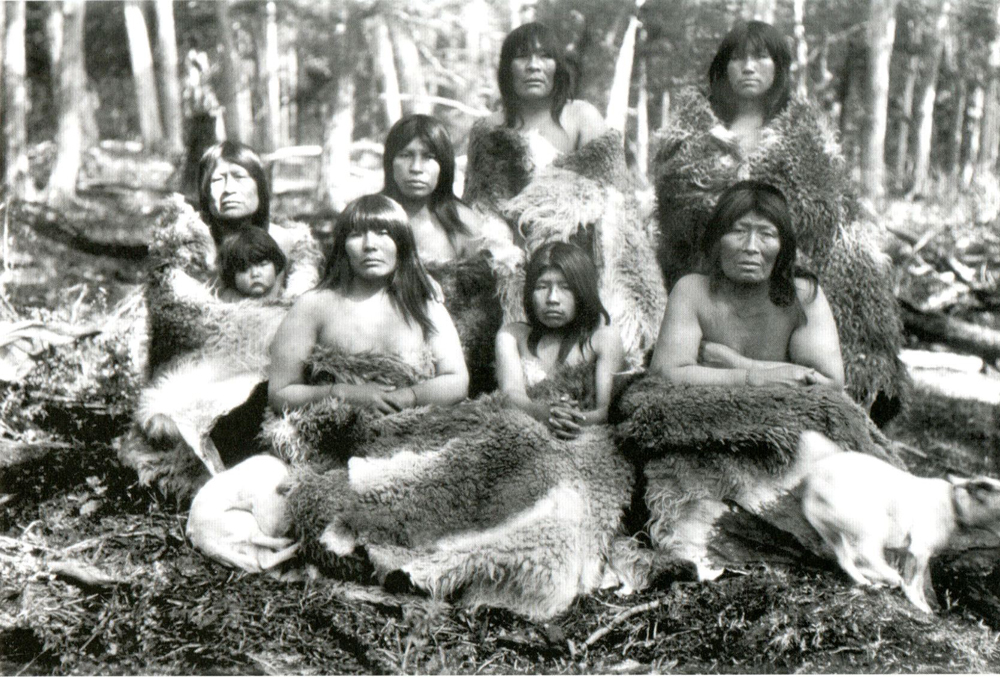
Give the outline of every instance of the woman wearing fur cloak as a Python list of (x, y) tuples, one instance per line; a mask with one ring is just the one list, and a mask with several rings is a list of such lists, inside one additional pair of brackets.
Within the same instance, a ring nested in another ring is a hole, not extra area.
[[(464, 199), (488, 221), (506, 223), (515, 241), (530, 254), (540, 245), (553, 240), (576, 243), (590, 254), (599, 270), (601, 295), (622, 334), (629, 363), (637, 367), (655, 341), (656, 325), (667, 298), (652, 253), (651, 239), (642, 226), (632, 180), (626, 167), (621, 134), (606, 129), (598, 111), (587, 102), (571, 99), (570, 74), (552, 31), (538, 23), (528, 23), (509, 33), (501, 49), (498, 78), (504, 111), (474, 124), (470, 139)], [(523, 260), (508, 274), (500, 278), (500, 294), (507, 323), (523, 318), (519, 301), (523, 279)]]
[(804, 430), (819, 430), (846, 447), (892, 460), (893, 456), (863, 411), (843, 393), (844, 375), (835, 321), (823, 290), (813, 275), (796, 266), (796, 236), (787, 201), (775, 187), (748, 179), (724, 191), (706, 224), (700, 252), (707, 262), (707, 274), (687, 274), (674, 285), (648, 376), (631, 384), (618, 403), (616, 433), (622, 450), (644, 465), (649, 534), (654, 545), (668, 555), (696, 562), (703, 577), (710, 577), (721, 567), (802, 553), (802, 547), (820, 550), (814, 531), (803, 521), (797, 500), (791, 493), (815, 459), (797, 443)]
[[(453, 598), (471, 606), (485, 604), (509, 608), (535, 618), (547, 618), (564, 610), (579, 593), (592, 591), (602, 580), (606, 561), (630, 495), (632, 472), (628, 462), (615, 452), (606, 425), (575, 431), (573, 442), (563, 441), (499, 394), (459, 403), (464, 368), (448, 316), (420, 271), (404, 211), (394, 204), (396, 214), (385, 213), (384, 235), (368, 235), (377, 224), (355, 224), (349, 206), (331, 258), (326, 284), (299, 299), (275, 338), (269, 382), (275, 415), (265, 426), (265, 435), (279, 456), (296, 467), (288, 494), (289, 513), (304, 554), (334, 576), (376, 580), (392, 590), (418, 588), (440, 598)], [(594, 390), (578, 370), (536, 384), (528, 391), (536, 398), (550, 400), (565, 394), (564, 408), (571, 409), (570, 398), (584, 403)], [(383, 299), (357, 294), (356, 282), (381, 278)], [(381, 237), (366, 250), (353, 252), (362, 238)], [(359, 200), (382, 211), (383, 195)], [(406, 300), (426, 310), (427, 329)], [(384, 264), (397, 252), (399, 269)], [(593, 381), (594, 364), (583, 365)], [(423, 359), (419, 344), (431, 351)]]
[[(200, 161), (198, 179), (200, 212), (195, 211), (178, 196), (167, 200), (153, 234), (151, 250), (152, 265), (145, 291), (148, 322), (148, 383), (140, 397), (135, 431), (119, 453), (124, 462), (136, 468), (143, 483), (157, 483), (165, 492), (182, 498), (191, 493), (210, 476), (233, 462), (253, 449), (253, 430), (266, 404), (266, 396), (257, 386), (264, 380), (268, 345), (291, 300), (317, 283), (322, 255), (307, 226), (300, 224), (274, 224), (270, 218), (270, 193), (265, 170), (259, 157), (246, 145), (227, 141), (210, 148)], [(227, 236), (249, 228), (265, 229), (281, 249), (288, 263), (278, 283), (283, 285), (279, 300), (226, 302), (217, 297), (220, 284), (216, 253)]]
[(707, 218), (721, 192), (740, 179), (754, 178), (774, 185), (788, 198), (799, 246), (808, 267), (816, 272), (830, 300), (843, 345), (848, 393), (871, 412), (873, 418), (882, 423), (898, 411), (908, 380), (899, 356), (902, 327), (887, 271), (887, 262), (878, 245), (878, 229), (852, 195), (842, 157), (833, 135), (811, 103), (789, 96), (790, 54), (783, 36), (768, 24), (754, 21), (737, 26), (723, 39), (709, 70), (710, 92), (707, 98), (693, 89), (676, 96), (669, 125), (657, 134), (653, 166), (660, 234), (658, 257), (669, 289), (682, 275), (702, 269), (699, 246)]

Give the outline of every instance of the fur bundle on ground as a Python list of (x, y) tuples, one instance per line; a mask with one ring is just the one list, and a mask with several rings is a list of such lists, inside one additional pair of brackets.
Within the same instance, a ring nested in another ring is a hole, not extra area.
[(741, 179), (754, 178), (773, 184), (783, 192), (789, 202), (803, 265), (818, 275), (837, 322), (845, 364), (849, 395), (870, 410), (878, 394), (888, 403), (871, 412), (882, 422), (896, 413), (908, 387), (907, 371), (897, 355), (901, 346), (902, 324), (895, 304), (887, 260), (880, 248), (880, 230), (854, 196), (839, 146), (821, 116), (810, 103), (793, 99), (785, 110), (764, 128), (760, 148), (743, 158), (733, 137), (713, 112), (704, 96), (692, 88), (679, 94), (672, 108), (670, 124), (656, 134), (651, 172), (655, 183), (659, 227), (658, 258), (669, 288), (684, 274), (701, 270), (700, 242), (709, 215), (721, 191)]
[[(601, 298), (621, 332), (630, 364), (640, 366), (646, 352), (654, 345), (667, 297), (653, 253), (652, 242), (642, 223), (634, 185), (626, 168), (622, 137), (612, 130), (572, 153), (556, 159), (550, 167), (534, 168), (526, 140), (519, 132), (503, 127), (492, 127), (483, 120), (474, 126), (470, 137), (469, 156), (464, 199), (477, 210), (504, 218), (529, 256), (539, 245), (555, 240), (576, 243), (590, 253), (598, 269)], [(507, 320), (523, 317), (520, 307), (523, 269), (518, 269), (513, 277), (501, 280), (500, 295)]]
[[(411, 585), (438, 598), (456, 599), (469, 606), (488, 605), (507, 608), (540, 620), (565, 610), (577, 594), (589, 592), (601, 584), (605, 564), (631, 496), (633, 472), (630, 464), (615, 450), (607, 427), (592, 427), (573, 443), (556, 440), (542, 424), (508, 405), (500, 395), (489, 395), (451, 407), (423, 407), (386, 416), (340, 403), (285, 416), (282, 425), (303, 430), (311, 425), (326, 425), (331, 408), (340, 415), (342, 447), (296, 454), (307, 462), (300, 464), (289, 491), (290, 511), (305, 554), (331, 574), (352, 578), (368, 574), (388, 586)], [(336, 354), (326, 353), (327, 371), (347, 379), (360, 375), (357, 356), (341, 362)], [(578, 385), (574, 391), (567, 381), (549, 383), (550, 392), (580, 392), (580, 373), (564, 376)], [(372, 357), (367, 373), (384, 372), (386, 357)], [(412, 376), (410, 365), (399, 365), (394, 377)], [(339, 457), (340, 466), (317, 472), (330, 467), (329, 457)], [(326, 443), (338, 444), (332, 435)]]
[(164, 202), (153, 236), (151, 268), (145, 290), (148, 324), (148, 381), (140, 396), (134, 429), (120, 447), (121, 460), (137, 470), (143, 483), (156, 483), (164, 492), (181, 498), (191, 495), (209, 475), (225, 467), (210, 436), (215, 422), (243, 403), (266, 375), (268, 345), (294, 297), (318, 284), (322, 255), (307, 226), (299, 224), (272, 225), (269, 231), (289, 258), (282, 299), (268, 302), (249, 299), (233, 303), (221, 302), (215, 294), (215, 246), (206, 223), (178, 195)]
[(695, 386), (671, 384), (656, 375), (635, 379), (618, 398), (610, 415), (618, 449), (636, 463), (644, 464), (646, 505), (649, 511), (648, 531), (654, 546), (671, 555), (714, 568), (757, 561), (770, 561), (783, 542), (798, 556), (822, 552), (821, 541), (801, 516), (798, 501), (792, 494), (811, 460), (799, 457), (798, 444), (802, 431), (819, 430), (845, 448), (875, 456), (899, 466), (903, 463), (888, 449), (887, 441), (857, 404), (841, 393), (825, 388)]

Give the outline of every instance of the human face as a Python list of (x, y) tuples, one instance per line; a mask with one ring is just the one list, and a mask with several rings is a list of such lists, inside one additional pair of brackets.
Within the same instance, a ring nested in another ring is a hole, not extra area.
[(511, 62), (514, 90), (515, 95), (520, 99), (543, 100), (551, 96), (555, 84), (556, 60), (550, 55), (536, 49), (527, 54), (514, 57)]
[(778, 228), (770, 220), (755, 212), (749, 212), (735, 221), (731, 227), (720, 239), (720, 263), (723, 275), (728, 279), (739, 284), (758, 284), (769, 280), (781, 246)]
[(213, 216), (226, 219), (240, 219), (248, 217), (256, 213), (259, 206), (259, 198), (257, 184), (244, 167), (221, 158), (216, 164), (209, 181), (209, 189), (211, 200), (210, 208)]
[(542, 273), (535, 283), (532, 295), (532, 300), (536, 317), (543, 326), (550, 329), (560, 329), (570, 324), (576, 317), (575, 297), (562, 272), (555, 268), (549, 268)]
[(277, 275), (274, 263), (270, 261), (262, 261), (257, 264), (253, 264), (244, 270), (236, 273), (234, 277), (234, 283), (236, 290), (246, 297), (255, 298), (263, 297), (271, 290), (275, 283)]
[(766, 94), (774, 83), (775, 71), (774, 61), (766, 49), (760, 48), (754, 50), (748, 49), (746, 54), (742, 55), (735, 54), (727, 66), (727, 75), (730, 85), (738, 98), (748, 100), (757, 100)]
[(437, 186), (441, 168), (437, 158), (428, 143), (416, 136), (394, 157), (392, 165), (393, 171), (393, 179), (402, 195), (411, 200), (423, 200), (429, 198)]
[(355, 276), (367, 281), (375, 281), (388, 279), (395, 271), (397, 264), (397, 247), (388, 230), (375, 230), (353, 231), (346, 238), (345, 246), (351, 269)]

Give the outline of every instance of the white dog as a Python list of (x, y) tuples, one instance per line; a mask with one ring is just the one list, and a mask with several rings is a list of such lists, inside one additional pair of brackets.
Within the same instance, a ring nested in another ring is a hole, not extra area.
[[(843, 451), (823, 435), (810, 431), (802, 434), (799, 446), (810, 452), (827, 449), (832, 452), (817, 462), (806, 476), (802, 506), (805, 517), (833, 550), (842, 569), (859, 585), (885, 584), (902, 587), (907, 598), (922, 611), (931, 612), (924, 593), (930, 557), (959, 529), (982, 528), (1000, 535), (1000, 482), (983, 476), (965, 480), (951, 477), (947, 479), (919, 478), (872, 456)], [(903, 576), (887, 563), (884, 551), (887, 547), (904, 550)]]
[(286, 498), (278, 493), (278, 487), (288, 475), (288, 469), (283, 462), (273, 456), (259, 455), (248, 458), (235, 466), (216, 475), (199, 490), (192, 503), (187, 523), (186, 532), (193, 545), (206, 555), (224, 564), (253, 572), (260, 572), (271, 568), (293, 557), (300, 546), (285, 536), (290, 526)]

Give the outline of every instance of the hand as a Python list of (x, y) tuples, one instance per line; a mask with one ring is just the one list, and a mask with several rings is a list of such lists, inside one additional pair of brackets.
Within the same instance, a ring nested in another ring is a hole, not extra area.
[(402, 387), (382, 394), (382, 401), (393, 407), (393, 411), (400, 411), (407, 408), (411, 408), (416, 406), (417, 402), (416, 394), (411, 387)]
[(833, 380), (812, 368), (800, 365), (788, 365), (760, 368), (752, 368), (749, 374), (748, 383), (756, 386), (774, 384), (796, 386), (830, 385)]
[(392, 386), (370, 383), (356, 385), (340, 384), (333, 386), (331, 394), (355, 405), (362, 406), (372, 406), (382, 413), (391, 413), (398, 410), (385, 399), (387, 394), (396, 388)]
[(716, 368), (746, 368), (748, 360), (741, 355), (735, 350), (726, 345), (705, 340), (702, 340), (700, 345), (698, 359), (699, 363), (705, 366)]
[(565, 440), (576, 439), (581, 433), (585, 418), (584, 414), (579, 410), (577, 402), (564, 395), (559, 401), (550, 405), (547, 425), (557, 438)]

